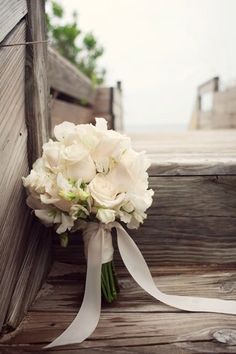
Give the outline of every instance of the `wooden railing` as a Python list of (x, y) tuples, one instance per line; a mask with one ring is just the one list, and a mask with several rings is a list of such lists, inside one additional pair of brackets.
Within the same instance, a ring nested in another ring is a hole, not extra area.
[(1, 154), (0, 158), (1, 170), (0, 189), (1, 199), (0, 220), (1, 218), (0, 244), (0, 328), (15, 328), (34, 298), (48, 270), (50, 262), (50, 247), (51, 239), (48, 230), (33, 219), (29, 209), (25, 204), (25, 195), (22, 185), (21, 177), (27, 175), (32, 163), (41, 153), (42, 144), (49, 136), (48, 92), (47, 75), (47, 48), (45, 42), (34, 45), (21, 45), (26, 41), (45, 41), (44, 1), (4, 0), (0, 3), (0, 92), (0, 144)]
[[(209, 80), (198, 87), (196, 99), (189, 127), (191, 129), (227, 129), (236, 128), (236, 87), (232, 87), (227, 89), (223, 91), (220, 91), (219, 86), (220, 81), (218, 77), (214, 77), (213, 79)], [(204, 101), (206, 101), (206, 97), (208, 100), (208, 104), (206, 108), (204, 106)]]
[[(49, 269), (51, 258), (51, 238), (49, 230), (34, 219), (25, 203), (26, 196), (22, 186), (21, 177), (28, 174), (33, 162), (41, 155), (42, 145), (50, 136), (54, 125), (66, 120), (78, 123), (93, 122), (95, 115), (105, 115), (111, 127), (121, 128), (122, 124), (121, 95), (121, 88), (94, 88), (89, 80), (72, 65), (52, 49), (47, 50), (44, 5), (44, 0), (1, 0), (0, 5), (0, 145), (1, 154), (0, 158), (1, 172), (0, 187), (1, 201), (0, 218), (1, 222), (0, 237), (0, 329), (15, 328), (21, 320), (37, 293)], [(23, 42), (38, 42), (34, 44), (21, 45)]]
[(79, 124), (80, 123), (93, 123), (96, 116), (101, 116), (107, 119), (109, 128), (120, 130), (122, 129), (122, 96), (120, 82), (117, 87), (101, 87), (95, 88), (87, 77), (84, 76), (75, 66), (70, 63), (52, 48), (49, 48), (49, 69), (48, 73), (51, 90), (51, 131), (55, 125), (60, 123), (65, 120)]

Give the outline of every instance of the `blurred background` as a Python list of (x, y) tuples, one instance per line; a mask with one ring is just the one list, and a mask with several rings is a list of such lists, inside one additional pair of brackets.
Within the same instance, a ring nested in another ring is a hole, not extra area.
[(182, 131), (190, 128), (195, 129), (236, 128), (236, 48), (235, 44), (236, 36), (236, 0), (121, 0), (117, 1), (105, 0), (59, 0), (55, 1), (47, 0), (47, 6), (49, 33), (56, 49), (77, 65), (96, 85), (114, 86), (117, 80), (122, 82), (123, 119), (124, 129), (129, 132), (154, 130), (158, 132), (167, 131)]

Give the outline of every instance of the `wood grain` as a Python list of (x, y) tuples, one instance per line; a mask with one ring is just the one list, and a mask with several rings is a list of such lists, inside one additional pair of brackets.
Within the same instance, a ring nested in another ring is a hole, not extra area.
[(50, 47), (48, 52), (49, 60), (49, 68), (48, 74), (50, 87), (58, 91), (75, 98), (75, 99), (80, 100), (92, 105), (94, 103), (95, 95), (95, 90), (92, 85), (89, 79), (84, 75), (73, 65), (54, 50)]
[[(23, 186), (22, 188), (21, 176), (26, 174), (28, 170), (26, 142), (27, 133), (25, 123), (24, 96), (25, 89), (24, 80), (25, 56), (25, 47), (17, 47), (12, 48), (0, 48), (0, 71), (1, 75), (0, 88), (0, 120), (1, 136), (0, 140), (1, 156), (1, 179), (0, 188), (2, 204), (0, 215), (1, 226), (0, 233), (0, 286), (2, 290), (0, 293), (0, 330), (3, 324), (11, 297), (17, 278), (18, 271), (24, 254), (25, 240), (24, 230), (27, 230), (27, 213), (25, 214)], [(20, 42), (25, 39), (25, 22), (23, 19), (15, 28), (3, 43)], [(11, 221), (18, 220), (18, 224)]]
[[(229, 352), (235, 342), (234, 336), (235, 316), (203, 313), (188, 313), (168, 308), (149, 297), (136, 285), (131, 281), (129, 276), (122, 275), (121, 280), (122, 287), (119, 301), (110, 306), (106, 305), (103, 308), (99, 325), (91, 337), (83, 343), (65, 348), (57, 348), (58, 352), (69, 353), (82, 352), (87, 348), (88, 352), (97, 351), (99, 347), (105, 350), (117, 350), (121, 353), (128, 348), (137, 350), (141, 350), (147, 346), (158, 352), (166, 345), (166, 350), (173, 350), (169, 353), (178, 353), (178, 347), (182, 345), (184, 350), (210, 349), (220, 353), (223, 342), (225, 353)], [(11, 350), (14, 354), (14, 345), (21, 345), (16, 348), (31, 348), (32, 352), (37, 352), (42, 345), (49, 342), (62, 332), (72, 320), (80, 305), (81, 287), (79, 283), (80, 277), (70, 280), (72, 275), (80, 274), (80, 268), (73, 269), (64, 264), (58, 265), (49, 278), (51, 289), (46, 291), (44, 287), (33, 308), (21, 325), (15, 332), (10, 333), (1, 340), (1, 348)], [(163, 291), (170, 293), (191, 294), (235, 299), (235, 271), (199, 272), (194, 268), (186, 273), (176, 267), (174, 275), (161, 275), (166, 273), (165, 267), (152, 269), (155, 276), (155, 281)], [(80, 298), (77, 301), (74, 287), (77, 283)], [(54, 276), (64, 268), (64, 275), (59, 278)], [(135, 307), (135, 300), (137, 296), (137, 302)], [(203, 346), (198, 346), (200, 341)], [(71, 286), (71, 292), (67, 289)], [(61, 285), (62, 289), (58, 290)]]
[(152, 163), (148, 173), (155, 176), (162, 176), (207, 175), (236, 175), (236, 130), (224, 130), (222, 131), (190, 131), (182, 133), (144, 133), (140, 134), (130, 133), (132, 139), (133, 147), (138, 151), (146, 150)]
[[(27, 175), (29, 171), (27, 155), (27, 136), (40, 135), (36, 140), (41, 137), (38, 128), (43, 129), (42, 125), (36, 123), (37, 119), (41, 119), (41, 113), (45, 114), (44, 108), (48, 103), (48, 96), (42, 93), (45, 82), (41, 85), (33, 79), (44, 68), (38, 69), (42, 63), (39, 58), (30, 62), (32, 78), (30, 77), (25, 86), (25, 56), (26, 46), (17, 46), (0, 48), (0, 127), (1, 131), (0, 144), (1, 156), (0, 160), (1, 164), (0, 182), (1, 202), (0, 222), (1, 220), (0, 237), (0, 329), (14, 328), (18, 325), (32, 301), (41, 285), (49, 266), (50, 258), (50, 240), (44, 227), (36, 223), (25, 204), (25, 193), (23, 189), (21, 177)], [(4, 44), (25, 42), (26, 22), (23, 18), (5, 39)], [(27, 25), (32, 27), (30, 33), (42, 29), (38, 24), (32, 24), (30, 11), (30, 4), (36, 9), (44, 3), (39, 1), (29, 3), (29, 12)], [(30, 105), (33, 119), (27, 130), (25, 121), (25, 103)], [(30, 148), (36, 151), (38, 147), (31, 145)], [(37, 105), (41, 107), (37, 110), (33, 110)], [(29, 84), (33, 85), (29, 93)], [(40, 49), (36, 54), (41, 55)], [(36, 20), (40, 22), (40, 15)], [(26, 85), (28, 89), (27, 94), (25, 89)], [(35, 98), (36, 105), (32, 104)], [(29, 38), (35, 38), (34, 34)]]
[[(230, 87), (222, 91), (219, 91), (219, 78), (217, 77), (211, 80), (200, 86), (199, 85), (196, 101), (197, 103), (194, 108), (194, 112), (191, 119), (192, 123), (192, 128), (203, 130), (216, 129), (234, 129), (236, 126), (236, 108), (235, 104), (236, 94), (236, 87)], [(211, 92), (213, 100), (212, 107), (209, 111), (204, 111), (201, 106), (202, 99), (207, 92)]]
[[(50, 127), (48, 107), (49, 91), (47, 77), (47, 46), (45, 42), (38, 45), (28, 45), (26, 51), (26, 66), (25, 70), (26, 82), (25, 95), (26, 117), (26, 121), (28, 129), (28, 156), (30, 165), (41, 155), (42, 149), (42, 144), (48, 139)], [(27, 41), (42, 41), (46, 39), (46, 28), (44, 12), (44, 0), (40, 1), (28, 0), (27, 3), (28, 9), (27, 24)]]
[(28, 220), (28, 223), (32, 222), (31, 233), (27, 246), (26, 252), (18, 275), (18, 279), (13, 293), (11, 299), (6, 320), (5, 322), (7, 327), (12, 328), (16, 328), (19, 323), (26, 314), (29, 307), (36, 296), (48, 271), (51, 261), (51, 236), (50, 232), (45, 232), (44, 226), (35, 221)]
[(122, 93), (121, 88), (117, 87), (113, 87), (112, 90), (112, 95), (113, 99), (112, 106), (112, 110), (114, 125), (113, 129), (114, 129), (121, 132), (123, 131), (123, 114), (122, 97)]
[(213, 216), (224, 217), (236, 217), (235, 213), (236, 207), (236, 176), (188, 176), (176, 177), (172, 176), (160, 177), (151, 176), (149, 180), (149, 185), (155, 192), (152, 206), (149, 211), (149, 215), (163, 216), (198, 217), (209, 217)]
[(93, 123), (92, 109), (83, 107), (76, 104), (69, 103), (58, 99), (54, 99), (51, 104), (51, 120), (52, 130), (55, 125), (62, 123), (64, 121), (68, 121), (77, 124), (82, 124)]
[[(236, 276), (233, 269), (218, 270), (214, 267), (210, 269), (185, 266), (176, 268), (164, 267), (160, 265), (159, 267), (155, 266), (151, 268), (152, 275), (156, 284), (161, 291), (171, 294), (182, 295), (188, 294), (194, 296), (198, 296), (215, 297), (227, 299), (234, 299), (236, 296)], [(76, 312), (81, 304), (84, 291), (85, 278), (86, 268), (80, 265), (71, 265), (67, 263), (59, 263), (55, 262), (45, 284), (43, 286), (31, 308), (31, 311), (44, 312)], [(126, 271), (122, 268), (117, 268), (117, 273), (119, 281), (120, 292), (118, 300), (111, 305), (103, 303), (103, 312), (110, 312), (114, 313), (125, 312), (179, 312), (181, 311), (154, 300), (139, 287)]]
[(93, 116), (96, 117), (102, 117), (106, 119), (108, 123), (108, 128), (110, 129), (114, 129), (114, 119), (112, 109), (113, 100), (112, 95), (113, 89), (110, 87), (99, 87), (96, 89), (96, 93), (95, 100), (93, 110)]
[[(4, 39), (10, 32), (20, 21), (26, 14), (27, 12), (27, 7), (26, 0), (1, 0), (0, 5), (0, 25), (1, 23), (0, 30), (0, 41), (1, 43)], [(13, 43), (15, 42), (10, 42)]]
[[(128, 230), (140, 249), (149, 266), (172, 265), (172, 266), (198, 264), (198, 266), (215, 264), (230, 265), (235, 266), (236, 244), (235, 235), (236, 219), (231, 217), (196, 217), (160, 216), (150, 215), (143, 225), (137, 230)], [(83, 244), (79, 237), (75, 235), (66, 251), (59, 246), (54, 245), (54, 259), (63, 262), (73, 264), (81, 264), (83, 260)], [(120, 258), (118, 252), (115, 252), (116, 267), (123, 267), (123, 263)]]
[[(119, 354), (154, 354), (158, 353), (165, 354), (195, 354), (199, 353), (204, 354), (224, 354), (235, 353), (235, 347), (225, 345), (224, 343), (220, 344), (213, 341), (195, 341), (191, 341), (187, 342), (183, 341), (169, 344), (149, 345), (130, 346), (116, 347), (108, 348), (110, 347), (92, 348), (64, 348), (60, 349), (58, 348), (49, 350), (51, 354), (100, 354), (104, 353), (106, 354), (110, 354), (112, 348), (112, 353)], [(24, 345), (18, 346), (0, 345), (0, 349), (2, 354), (23, 354), (27, 353), (42, 354), (42, 349), (39, 349), (39, 346), (33, 345)]]

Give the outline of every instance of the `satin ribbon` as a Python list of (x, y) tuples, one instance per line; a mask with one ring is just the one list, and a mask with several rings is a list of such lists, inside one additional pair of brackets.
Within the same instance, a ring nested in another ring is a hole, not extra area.
[[(156, 286), (146, 263), (140, 251), (135, 243), (122, 226), (117, 222), (113, 222), (107, 225), (94, 223), (90, 223), (84, 232), (85, 236), (85, 250), (87, 257), (87, 270), (85, 291), (83, 301), (79, 312), (68, 328), (57, 338), (51, 343), (44, 348), (48, 348), (70, 344), (80, 343), (90, 336), (94, 331), (97, 326), (100, 317), (101, 307), (101, 265), (108, 259), (110, 254), (113, 253), (111, 229), (115, 228), (117, 232), (117, 239), (119, 251), (123, 261), (127, 269), (135, 281), (148, 293), (156, 299), (168, 305), (182, 310), (194, 312), (208, 312), (228, 314), (236, 314), (236, 301), (187, 296), (168, 295), (160, 291)], [(104, 253), (107, 255), (105, 258)]]

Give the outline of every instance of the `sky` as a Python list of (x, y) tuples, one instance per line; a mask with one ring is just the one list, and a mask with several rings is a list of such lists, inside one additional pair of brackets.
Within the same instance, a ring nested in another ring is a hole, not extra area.
[(66, 10), (66, 17), (75, 9), (79, 12), (79, 24), (85, 32), (92, 31), (105, 48), (105, 53), (100, 63), (107, 68), (107, 85), (114, 85), (118, 80), (122, 81), (125, 125), (127, 129), (155, 127), (164, 127), (168, 125), (175, 127), (187, 127), (191, 116), (196, 96), (196, 89), (198, 85), (215, 76), (220, 76), (223, 85), (232, 85), (236, 80), (236, 0), (93, 0), (58, 0)]

